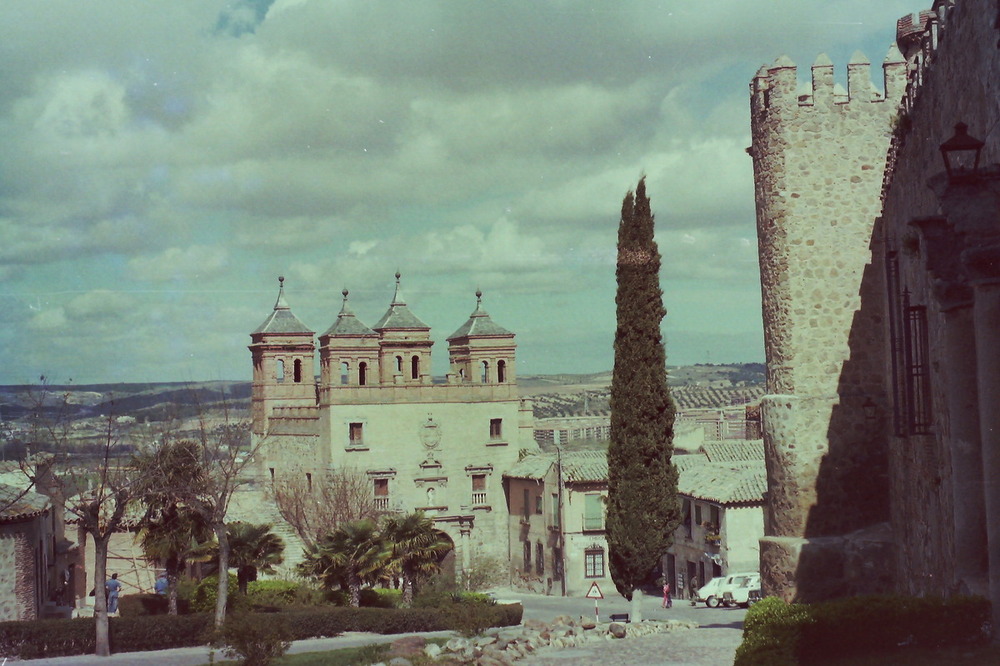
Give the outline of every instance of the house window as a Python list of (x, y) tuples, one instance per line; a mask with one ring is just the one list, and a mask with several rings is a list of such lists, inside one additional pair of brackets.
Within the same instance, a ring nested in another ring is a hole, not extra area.
[(279, 382), (283, 382), (285, 378), (285, 367), (283, 359), (277, 359), (276, 364), (276, 380)]
[(506, 362), (503, 360), (499, 360), (497, 363), (497, 383), (506, 383)]
[(402, 371), (403, 360), (401, 356), (396, 356), (395, 359), (396, 373), (401, 375)]
[(472, 482), (472, 505), (480, 506), (488, 504), (487, 500), (486, 483), (486, 474), (473, 474), (471, 478)]
[(529, 573), (531, 569), (532, 543), (526, 540), (523, 544), (523, 570), (525, 573)]
[(293, 381), (296, 383), (300, 383), (302, 380), (302, 361), (299, 359), (295, 359), (293, 363)]
[(584, 520), (583, 529), (587, 531), (595, 531), (604, 529), (604, 503), (601, 494), (588, 494), (584, 496)]
[(367, 372), (368, 368), (367, 363), (363, 362), (358, 364), (359, 381), (359, 385), (363, 386), (367, 385)]
[(540, 575), (544, 574), (544, 545), (539, 541), (536, 545), (535, 559), (536, 565), (536, 573)]
[(696, 503), (694, 507), (695, 524), (700, 525), (703, 523), (702, 506)]
[(714, 505), (709, 507), (710, 513), (710, 521), (717, 529), (721, 524), (721, 512), (719, 507)]
[(490, 440), (498, 440), (502, 439), (502, 419), (497, 418), (490, 420)]
[(343, 362), (340, 364), (341, 370), (341, 374), (340, 381), (341, 385), (347, 385), (349, 382), (349, 365), (347, 362)]
[(481, 365), (481, 383), (488, 383), (489, 379), (489, 364), (487, 361), (483, 361)]
[(682, 501), (682, 508), (681, 512), (686, 535), (689, 539), (692, 537), (692, 524), (691, 501), (685, 497)]
[(363, 423), (357, 422), (349, 423), (349, 444), (353, 447), (364, 447), (363, 427)]
[(530, 493), (529, 489), (525, 488), (523, 490), (523, 499), (522, 514), (525, 519), (527, 519), (529, 515), (530, 499)]
[(605, 574), (605, 554), (603, 549), (589, 549), (584, 552), (585, 558), (585, 578), (603, 578)]
[(552, 526), (559, 529), (561, 520), (559, 508), (559, 498), (558, 493), (552, 493), (551, 498), (552, 513), (551, 522)]
[(543, 498), (541, 494), (535, 495), (535, 514), (539, 515), (543, 514)]
[(389, 478), (377, 478), (373, 480), (374, 505), (376, 510), (381, 511), (387, 511), (389, 508)]
[(420, 378), (420, 359), (418, 355), (414, 355), (411, 359), (411, 378), (415, 380)]

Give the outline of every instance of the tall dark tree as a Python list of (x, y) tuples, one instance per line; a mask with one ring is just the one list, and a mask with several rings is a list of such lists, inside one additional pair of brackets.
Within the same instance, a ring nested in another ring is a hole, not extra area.
[(620, 593), (633, 602), (633, 620), (641, 619), (641, 585), (648, 582), (670, 544), (672, 533), (679, 523), (676, 468), (672, 465), (674, 409), (667, 382), (665, 354), (660, 325), (665, 313), (659, 281), (660, 257), (654, 238), (654, 223), (643, 177), (634, 192), (624, 198), (619, 229), (617, 264), (617, 326), (614, 345), (615, 357), (611, 393), (611, 441), (608, 452), (609, 482), (606, 523), (611, 577)]

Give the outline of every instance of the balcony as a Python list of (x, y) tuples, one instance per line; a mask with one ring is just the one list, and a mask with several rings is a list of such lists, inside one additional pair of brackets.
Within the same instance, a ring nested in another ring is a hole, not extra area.
[(472, 506), (484, 506), (488, 505), (487, 493), (485, 491), (481, 492), (472, 492), (472, 498), (471, 502)]
[(584, 516), (582, 521), (583, 525), (583, 531), (587, 532), (598, 531), (603, 531), (605, 528), (603, 516)]
[(386, 496), (376, 496), (374, 499), (374, 506), (376, 511), (387, 512), (390, 510), (390, 498)]

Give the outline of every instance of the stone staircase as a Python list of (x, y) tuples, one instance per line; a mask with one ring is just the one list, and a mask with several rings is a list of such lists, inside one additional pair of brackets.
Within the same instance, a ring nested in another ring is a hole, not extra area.
[(234, 492), (226, 518), (227, 522), (240, 521), (255, 524), (268, 523), (273, 525), (272, 531), (283, 539), (285, 544), (284, 562), (275, 568), (276, 574), (261, 574), (261, 578), (293, 579), (298, 577), (296, 570), (297, 565), (304, 560), (303, 552), (305, 545), (294, 529), (282, 517), (274, 501), (263, 489), (253, 486), (245, 486)]

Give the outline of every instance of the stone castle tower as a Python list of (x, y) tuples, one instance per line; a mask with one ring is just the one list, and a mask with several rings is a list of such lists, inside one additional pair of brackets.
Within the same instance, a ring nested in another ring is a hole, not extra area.
[(835, 82), (834, 66), (827, 56), (821, 54), (811, 68), (811, 91), (800, 91), (796, 66), (785, 56), (758, 71), (751, 84), (752, 159), (754, 168), (765, 343), (768, 377), (762, 412), (769, 489), (765, 515), (765, 537), (761, 543), (761, 569), (766, 593), (807, 601), (841, 593), (856, 583), (872, 586), (892, 573), (864, 571), (864, 581), (850, 581), (860, 539), (869, 548), (886, 547), (872, 527), (888, 521), (888, 435), (884, 426), (885, 402), (881, 358), (881, 315), (877, 306), (881, 277), (870, 265), (873, 224), (880, 211), (880, 197), (887, 152), (905, 85), (906, 61), (894, 45), (883, 63), (884, 95), (872, 84), (869, 60), (856, 51), (847, 68), (847, 90)]

